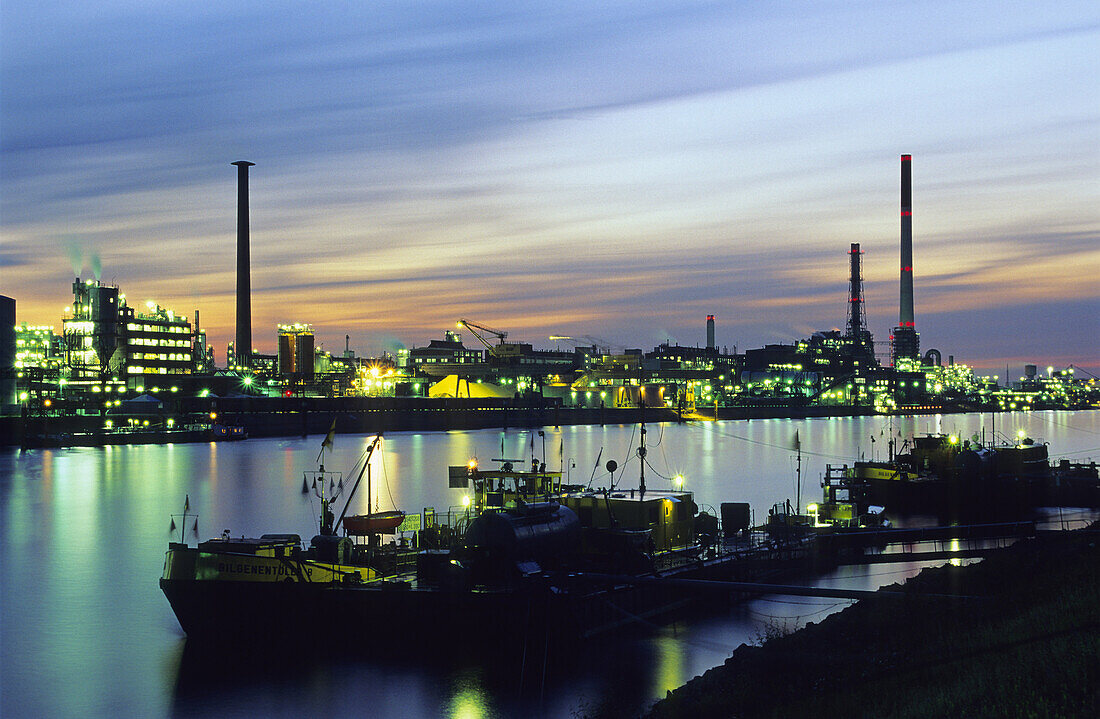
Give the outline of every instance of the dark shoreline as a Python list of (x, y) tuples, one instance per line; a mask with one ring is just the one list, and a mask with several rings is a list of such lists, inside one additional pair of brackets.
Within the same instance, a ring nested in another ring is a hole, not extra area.
[[(1100, 715), (1100, 523), (1087, 529), (1022, 540), (976, 564), (960, 567), (948, 565), (925, 570), (904, 584), (883, 588), (904, 592), (904, 598), (877, 597), (861, 601), (815, 624), (756, 646), (741, 645), (726, 662), (670, 693), (645, 715), (649, 719), (728, 717), (855, 716), (898, 717), (1088, 717)], [(932, 598), (933, 594), (958, 595), (959, 599)]]
[[(326, 433), (335, 419), (338, 434), (365, 434), (383, 431), (434, 431), (523, 428), (570, 425), (609, 425), (687, 421), (691, 419), (712, 420), (714, 408), (700, 408), (694, 415), (667, 408), (564, 407), (559, 400), (538, 397), (507, 399), (353, 398), (291, 398), (233, 397), (229, 398), (164, 398), (164, 409), (138, 416), (155, 426), (171, 416), (178, 426), (210, 421), (210, 413), (216, 413), (218, 423), (243, 426), (251, 437), (291, 437)], [(116, 439), (107, 441), (93, 437), (102, 433), (106, 419), (114, 419), (116, 427), (124, 426), (129, 415), (111, 413), (104, 415), (0, 417), (0, 446), (71, 446), (127, 443)], [(763, 405), (718, 408), (719, 420), (758, 419), (793, 419), (868, 416), (877, 415), (871, 407)], [(974, 408), (922, 406), (905, 408), (898, 415), (977, 412)], [(162, 443), (206, 440), (186, 439), (166, 433)], [(141, 443), (157, 442), (148, 428), (141, 431)], [(65, 439), (63, 435), (81, 435), (80, 439)]]

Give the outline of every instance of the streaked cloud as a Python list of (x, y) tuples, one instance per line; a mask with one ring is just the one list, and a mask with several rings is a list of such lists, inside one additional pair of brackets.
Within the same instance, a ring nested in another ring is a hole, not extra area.
[(719, 341), (742, 349), (844, 324), (848, 243), (862, 243), (870, 326), (881, 339), (896, 319), (898, 154), (913, 152), (918, 326), (924, 341), (971, 360), (999, 350), (975, 343), (959, 309), (1073, 308), (1067, 324), (1080, 332), (1028, 338), (1044, 357), (1097, 355), (1100, 159), (1094, 66), (1100, 42), (1100, 9), (1084, 2), (1020, 8), (991, 3), (811, 2), (772, 4), (695, 2), (498, 4), (469, 2), (319, 4), (38, 4), (17, 0), (0, 5), (2, 291), (18, 298), (20, 319), (54, 323), (68, 298), (73, 249), (102, 259), (103, 275), (132, 297), (153, 297), (182, 313), (198, 308), (219, 347), (233, 334), (235, 159), (252, 159), (253, 314), (258, 345), (280, 321), (310, 321), (333, 343), (347, 332), (364, 352), (392, 343), (422, 344), (465, 314), (534, 342), (549, 333), (595, 334), (629, 345), (702, 341), (702, 316), (719, 314)]

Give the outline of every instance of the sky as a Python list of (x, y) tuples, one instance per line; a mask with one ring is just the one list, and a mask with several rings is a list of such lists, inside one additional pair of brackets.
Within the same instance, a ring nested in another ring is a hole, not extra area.
[(152, 300), (183, 315), (197, 311), (222, 363), (235, 327), (236, 159), (257, 163), (250, 171), (252, 320), (255, 349), (273, 352), (278, 323), (310, 323), (326, 349), (371, 354), (425, 344), (464, 317), (540, 347), (570, 346), (548, 336), (599, 337), (609, 345), (650, 349), (662, 342), (705, 345), (705, 315), (717, 315), (717, 344), (740, 351), (846, 326), (849, 245), (861, 244), (868, 329), (884, 344), (899, 318), (899, 155), (912, 153), (915, 313), (922, 345), (992, 373), (1027, 363), (1100, 369), (1100, 74), (1100, 4), (1093, 2), (636, 2), (481, 2), (462, 0), (357, 3), (62, 1), (5, 0), (0, 6), (0, 293), (17, 299), (17, 321), (60, 326), (75, 275), (117, 284), (133, 305)]

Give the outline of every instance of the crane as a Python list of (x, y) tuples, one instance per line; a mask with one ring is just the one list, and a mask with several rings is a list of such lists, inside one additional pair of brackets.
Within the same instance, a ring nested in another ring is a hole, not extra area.
[[(519, 347), (512, 343), (506, 343), (507, 332), (496, 330), (461, 318), (457, 324), (458, 328), (464, 328), (469, 330), (487, 349), (492, 357), (509, 357), (518, 355)], [(485, 334), (497, 337), (497, 344), (492, 344), (485, 338)]]

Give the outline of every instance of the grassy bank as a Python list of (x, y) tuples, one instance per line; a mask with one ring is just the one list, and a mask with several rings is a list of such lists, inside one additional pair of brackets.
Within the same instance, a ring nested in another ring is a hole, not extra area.
[[(948, 566), (925, 570), (899, 588), (905, 597), (875, 597), (786, 636), (777, 637), (758, 647), (740, 646), (725, 663), (675, 691), (650, 710), (651, 719), (723, 717), (1089, 717), (1100, 716), (1100, 533), (1078, 532), (1021, 542), (979, 563), (961, 567)], [(936, 598), (930, 594), (950, 594), (959, 598)]]

